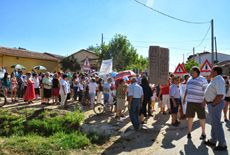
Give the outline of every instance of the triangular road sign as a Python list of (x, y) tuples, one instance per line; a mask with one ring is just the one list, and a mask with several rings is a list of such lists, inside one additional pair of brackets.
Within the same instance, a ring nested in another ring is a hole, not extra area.
[(85, 67), (91, 68), (90, 62), (89, 61), (88, 56), (87, 56), (82, 66)]
[(92, 68), (91, 67), (89, 71), (88, 69), (88, 74), (93, 74), (94, 72)]
[(200, 70), (200, 72), (211, 72), (212, 68), (212, 67), (208, 60), (206, 59), (202, 66)]
[(187, 73), (183, 68), (181, 64), (179, 63), (173, 74), (187, 74)]
[(185, 72), (186, 72), (186, 67), (185, 69), (184, 61), (181, 65)]

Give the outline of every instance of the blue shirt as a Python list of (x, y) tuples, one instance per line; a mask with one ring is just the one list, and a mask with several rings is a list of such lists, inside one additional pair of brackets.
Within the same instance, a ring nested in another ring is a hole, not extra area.
[(140, 84), (141, 84), (142, 77), (141, 76), (137, 78), (137, 83)]
[[(110, 85), (107, 81), (104, 85), (104, 89), (105, 88), (108, 90), (110, 90)], [(109, 91), (107, 92), (108, 91), (104, 91), (104, 93), (109, 95)]]
[(128, 90), (129, 90), (128, 95), (129, 96), (133, 96), (133, 98), (142, 98), (140, 97), (144, 95), (142, 87), (136, 83), (132, 83), (134, 84), (131, 84)]
[(169, 90), (169, 95), (171, 99), (172, 95), (173, 97), (179, 99), (180, 97), (180, 93), (178, 88), (177, 85), (173, 84), (172, 84)]

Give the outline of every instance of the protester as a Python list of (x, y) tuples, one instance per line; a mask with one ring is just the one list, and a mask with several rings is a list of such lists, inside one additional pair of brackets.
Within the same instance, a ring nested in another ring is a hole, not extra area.
[(118, 118), (117, 119), (118, 122), (122, 122), (124, 121), (121, 117), (121, 111), (124, 110), (125, 110), (125, 101), (126, 103), (125, 99), (125, 95), (127, 90), (127, 85), (125, 85), (125, 81), (124, 79), (120, 79), (119, 81), (119, 85), (117, 89), (117, 103), (116, 107), (117, 113)]
[(49, 72), (46, 72), (45, 76), (42, 82), (43, 84), (44, 90), (43, 88), (44, 94), (44, 100), (46, 105), (50, 105), (49, 102), (49, 98), (53, 95), (51, 94), (52, 88), (52, 81), (50, 77), (49, 78), (50, 74)]
[(62, 80), (61, 79), (61, 84), (59, 85), (61, 85), (59, 93), (60, 93), (61, 99), (61, 108), (64, 109), (66, 108), (65, 102), (67, 97), (68, 89), (68, 85), (66, 79), (67, 81), (68, 77), (66, 74), (64, 74)]
[(24, 83), (23, 85), (24, 81), (23, 77), (22, 74), (23, 76), (23, 71), (20, 71), (18, 77), (17, 75), (18, 89), (18, 99), (23, 98), (23, 97)]
[[(141, 81), (139, 81), (139, 74), (136, 74), (137, 82), (140, 86)], [(140, 78), (140, 80), (141, 80), (141, 79)]]
[(133, 128), (131, 129), (137, 130), (141, 129), (141, 127), (139, 123), (139, 117), (140, 109), (142, 106), (143, 101), (144, 99), (144, 95), (142, 87), (137, 84), (137, 80), (134, 76), (131, 81), (132, 83), (129, 88), (129, 111), (130, 119), (133, 125)]
[(89, 92), (88, 84), (90, 83), (88, 74), (86, 72), (85, 75), (85, 83), (86, 81), (85, 85), (86, 83), (85, 88), (85, 101), (89, 98), (89, 94), (88, 90)]
[(7, 100), (7, 95), (9, 90), (10, 84), (10, 79), (8, 77), (9, 73), (8, 75), (8, 72), (5, 72), (4, 77), (1, 79), (0, 84), (2, 87), (4, 94), (6, 97), (6, 103), (8, 103)]
[(93, 78), (92, 77), (91, 81), (88, 86), (89, 88), (90, 102), (90, 108), (94, 108), (95, 94), (98, 89), (98, 85), (96, 83), (95, 79)]
[[(25, 94), (27, 87), (27, 81), (28, 73), (26, 71), (26, 75), (24, 77), (24, 94)], [(25, 99), (24, 101), (26, 101)]]
[(83, 98), (86, 98), (82, 95), (84, 95), (84, 91), (86, 86), (85, 78), (86, 77), (82, 76), (80, 81), (79, 82), (79, 100), (80, 104), (83, 104), (85, 99)]
[[(11, 101), (13, 102), (17, 102), (16, 98), (17, 90), (17, 84), (18, 84), (16, 79), (15, 74), (13, 71), (11, 74), (11, 80), (10, 78), (11, 84), (10, 83), (11, 97)], [(14, 96), (14, 101), (13, 98), (13, 94)]]
[(227, 123), (228, 119), (227, 118), (227, 113), (230, 100), (230, 88), (229, 81), (227, 80), (229, 80), (228, 76), (223, 76), (223, 78), (225, 81), (226, 87), (225, 85), (226, 93), (224, 101), (225, 99), (225, 106), (223, 110), (224, 114), (224, 119)]
[(166, 103), (167, 103), (169, 114), (171, 114), (170, 103), (169, 93), (170, 83), (170, 79), (169, 77), (168, 84), (166, 85), (161, 85), (160, 87), (162, 95), (162, 104), (163, 114), (166, 115), (165, 108)]
[(105, 83), (103, 88), (104, 92), (104, 105), (108, 105), (109, 101), (108, 103), (109, 98), (110, 86), (111, 86), (112, 78), (108, 78), (106, 83)]
[(106, 74), (106, 77), (104, 79), (104, 85), (106, 83), (109, 77), (109, 74)]
[(6, 71), (4, 67), (3, 66), (0, 70), (2, 72), (6, 73)]
[(187, 84), (188, 79), (190, 78), (189, 74), (187, 74), (184, 76), (185, 82), (184, 80), (184, 84)]
[(211, 71), (211, 77), (213, 78), (212, 80), (205, 91), (205, 98), (203, 102), (204, 104), (207, 103), (210, 116), (211, 116), (211, 139), (208, 139), (210, 140), (204, 142), (204, 144), (212, 146), (216, 146), (217, 140), (218, 142), (218, 146), (214, 149), (218, 151), (225, 150), (227, 150), (227, 147), (224, 132), (221, 121), (221, 113), (225, 106), (224, 98), (226, 90), (225, 89), (225, 82), (221, 75), (222, 73), (222, 68), (220, 67), (216, 67), (214, 66)]
[(210, 83), (211, 81), (211, 77), (212, 76), (208, 75), (206, 77), (207, 82)]
[(73, 75), (72, 81), (73, 85), (74, 95), (73, 99), (75, 100), (73, 101), (77, 101), (78, 93), (78, 88), (79, 90), (78, 84), (79, 82), (78, 75)]
[(37, 73), (36, 72), (32, 75), (35, 76), (33, 78), (34, 82), (34, 86), (36, 98), (37, 101), (38, 99), (38, 97), (40, 93), (39, 91), (40, 89), (40, 85), (39, 87), (40, 83)]
[(41, 76), (40, 85), (40, 94), (41, 100), (41, 104), (45, 104), (44, 99), (44, 87), (42, 81), (43, 83), (44, 75)]
[(148, 122), (144, 121), (144, 118), (147, 117), (146, 112), (146, 107), (148, 104), (148, 116), (154, 116), (151, 113), (151, 101), (150, 103), (151, 98), (153, 95), (151, 87), (150, 87), (148, 82), (146, 78), (142, 78), (141, 84), (140, 86), (142, 87), (144, 95), (144, 99), (142, 104), (142, 108), (140, 110), (141, 120), (141, 124), (145, 124)]
[[(113, 112), (113, 108), (114, 102), (116, 98), (116, 88), (115, 90), (116, 87), (112, 85), (110, 87), (109, 100), (109, 104), (111, 108), (110, 111), (112, 113)], [(113, 116), (114, 114), (110, 114)]]
[(34, 81), (32, 77), (30, 72), (28, 72), (27, 75), (28, 76), (26, 81), (27, 87), (24, 98), (24, 100), (28, 101), (28, 105), (29, 104), (33, 103), (33, 99), (36, 98), (35, 93), (34, 85)]
[(58, 78), (58, 74), (56, 73), (55, 72), (54, 77), (52, 81), (52, 90), (51, 94), (52, 96), (53, 104), (56, 103), (57, 105), (58, 101), (58, 98), (60, 94), (59, 93), (60, 87), (60, 83)]
[(207, 87), (208, 83), (206, 79), (202, 76), (200, 74), (200, 70), (198, 67), (194, 66), (191, 70), (190, 72), (191, 76), (187, 82), (187, 88), (185, 92), (184, 101), (183, 99), (183, 103), (184, 105), (187, 99), (187, 106), (186, 113), (186, 117), (188, 117), (188, 133), (187, 138), (190, 139), (191, 139), (191, 132), (193, 123), (193, 119), (195, 115), (196, 112), (201, 123), (200, 124), (202, 129), (202, 134), (200, 138), (200, 139), (204, 139), (206, 138), (205, 129), (205, 117), (206, 119), (205, 111), (204, 92)]
[(172, 116), (172, 124), (173, 126), (177, 126), (179, 125), (179, 121), (177, 119), (177, 115), (180, 102), (180, 92), (177, 86), (178, 86), (179, 82), (179, 79), (177, 77), (173, 77), (172, 82), (173, 84), (171, 86), (169, 91), (170, 101)]
[(151, 98), (151, 112), (155, 112), (154, 106), (155, 106), (156, 92), (156, 88), (152, 88), (153, 96)]
[(160, 102), (160, 111), (163, 112), (162, 103), (162, 89), (161, 91), (160, 86), (158, 83), (156, 86), (156, 94), (158, 102)]
[(100, 78), (97, 84), (98, 85), (97, 96), (97, 103), (101, 103), (102, 99), (103, 92), (103, 88), (102, 84), (103, 80), (101, 79)]
[(137, 80), (139, 85), (141, 84), (142, 79), (144, 75), (144, 72), (141, 72), (141, 74), (138, 78)]

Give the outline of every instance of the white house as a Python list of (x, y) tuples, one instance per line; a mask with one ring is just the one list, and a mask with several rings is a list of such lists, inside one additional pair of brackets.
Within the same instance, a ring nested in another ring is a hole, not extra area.
[[(190, 55), (188, 58), (188, 62), (189, 61), (194, 58), (197, 63), (202, 64), (204, 63), (207, 58), (209, 62), (212, 63), (212, 54), (209, 52), (204, 52), (202, 53), (198, 53), (194, 55)], [(230, 55), (221, 53), (217, 53), (217, 60), (218, 62), (222, 62), (228, 60), (230, 60)], [(216, 61), (216, 53), (214, 53), (214, 64)]]

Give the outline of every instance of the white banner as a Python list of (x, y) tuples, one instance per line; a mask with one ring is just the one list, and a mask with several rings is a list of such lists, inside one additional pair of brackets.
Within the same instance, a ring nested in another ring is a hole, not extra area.
[(187, 100), (183, 106), (183, 103), (184, 97), (186, 89), (186, 86), (188, 85), (184, 84), (179, 84), (180, 93), (181, 97), (181, 101), (183, 110), (183, 113), (186, 114), (187, 104)]
[(112, 72), (112, 65), (113, 65), (112, 61), (113, 63), (112, 59), (108, 59), (110, 60), (102, 60), (102, 62), (100, 70), (99, 75), (103, 75), (108, 74)]

